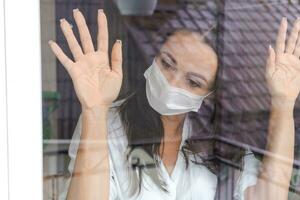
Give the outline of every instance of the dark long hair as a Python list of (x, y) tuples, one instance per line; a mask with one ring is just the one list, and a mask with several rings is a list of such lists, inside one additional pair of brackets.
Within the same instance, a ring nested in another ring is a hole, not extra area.
[[(164, 136), (163, 125), (161, 119), (161, 115), (152, 108), (149, 104), (146, 96), (145, 85), (145, 80), (144, 82), (134, 91), (122, 96), (123, 101), (121, 105), (117, 107), (117, 112), (119, 113), (123, 127), (124, 127), (128, 142), (127, 160), (133, 170), (131, 181), (131, 190), (130, 194), (139, 193), (141, 189), (143, 172), (149, 175), (152, 180), (156, 183), (159, 188), (167, 192), (167, 185), (160, 176), (160, 172), (155, 168), (158, 164), (155, 156), (159, 154), (160, 145), (164, 146), (164, 142), (161, 142)], [(198, 164), (204, 165), (214, 173), (217, 174), (218, 170), (217, 163), (210, 159), (212, 152), (213, 144), (206, 146), (200, 151), (193, 142), (193, 141), (188, 138), (180, 150), (183, 153), (187, 169), (190, 161), (190, 154), (193, 157), (192, 162)], [(190, 112), (186, 117), (189, 117), (194, 124), (195, 125), (199, 123), (197, 120), (197, 113)], [(140, 154), (135, 153), (135, 149), (142, 150), (146, 153), (142, 156), (137, 156)], [(152, 157), (152, 162), (143, 160), (148, 154), (151, 159)], [(193, 128), (199, 128), (198, 124), (197, 126)]]
[[(159, 153), (160, 146), (164, 147), (164, 142), (161, 142), (164, 137), (163, 125), (161, 119), (161, 115), (157, 112), (149, 105), (145, 89), (146, 80), (142, 79), (141, 84), (131, 91), (119, 97), (118, 100), (122, 99), (124, 100), (117, 108), (117, 112), (119, 113), (123, 127), (124, 127), (128, 142), (127, 161), (132, 168), (130, 193), (131, 195), (140, 193), (143, 179), (143, 173), (148, 174), (157, 186), (163, 191), (168, 192), (166, 182), (161, 178), (159, 170), (157, 170), (158, 161), (156, 157)], [(190, 161), (197, 164), (206, 166), (212, 172), (217, 175), (218, 171), (218, 164), (212, 157), (214, 144), (209, 142), (204, 144), (199, 150), (199, 145), (195, 144), (191, 138), (188, 138), (180, 150), (183, 153), (187, 170)], [(186, 117), (190, 117), (192, 124), (192, 132), (197, 132), (201, 131), (208, 136), (213, 136), (213, 128), (209, 128), (213, 123), (215, 113), (214, 104), (214, 99), (210, 99), (209, 106), (212, 111), (208, 117), (208, 124), (204, 124), (205, 128), (201, 127), (201, 122), (198, 116), (199, 113), (189, 112)], [(194, 32), (189, 30), (178, 30), (185, 34), (187, 34)], [(201, 105), (201, 109), (207, 105)], [(216, 84), (213, 89), (216, 90)], [(144, 154), (140, 154), (142, 150)]]

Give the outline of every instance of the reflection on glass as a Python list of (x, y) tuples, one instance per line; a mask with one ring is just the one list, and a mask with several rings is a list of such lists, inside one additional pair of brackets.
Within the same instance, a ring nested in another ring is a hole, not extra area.
[[(115, 1), (105, 0), (78, 4), (71, 1), (41, 2), (43, 78), (44, 199), (219, 199), (299, 199), (300, 186), (299, 167), (299, 138), (297, 132), (297, 99), (300, 88), (300, 40), (298, 36), (300, 29), (300, 20), (295, 18), (300, 5), (293, 3), (218, 1), (179, 1), (173, 0), (145, 1), (137, 12), (137, 0)], [(287, 13), (287, 8), (293, 11)]]

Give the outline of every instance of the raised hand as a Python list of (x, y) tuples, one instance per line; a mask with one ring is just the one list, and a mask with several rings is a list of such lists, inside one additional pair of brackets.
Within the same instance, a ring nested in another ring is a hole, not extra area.
[(102, 9), (98, 10), (98, 25), (97, 46), (97, 50), (94, 50), (93, 42), (83, 15), (78, 9), (73, 9), (73, 15), (79, 31), (82, 49), (75, 37), (70, 24), (65, 19), (61, 19), (60, 25), (73, 56), (74, 61), (67, 57), (59, 46), (53, 41), (49, 41), (49, 44), (53, 52), (68, 72), (72, 79), (75, 90), (83, 109), (87, 109), (104, 106), (109, 107), (112, 102), (116, 99), (120, 91), (123, 76), (122, 71), (122, 48), (121, 41), (117, 40), (113, 46), (111, 58), (111, 65), (110, 67), (108, 52), (108, 36), (107, 19)]
[(270, 45), (269, 50), (269, 55), (266, 66), (266, 77), (268, 88), (271, 94), (272, 99), (294, 102), (299, 94), (300, 88), (300, 59), (299, 61), (300, 53), (300, 39), (299, 35), (300, 27), (300, 19), (298, 18), (295, 22), (289, 37), (286, 45), (286, 35), (288, 23), (286, 18), (283, 18), (280, 25), (276, 42), (276, 46), (275, 51)]

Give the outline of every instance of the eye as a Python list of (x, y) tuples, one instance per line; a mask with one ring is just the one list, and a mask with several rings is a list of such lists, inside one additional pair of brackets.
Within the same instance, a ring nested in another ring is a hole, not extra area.
[(190, 87), (195, 88), (196, 87), (200, 88), (203, 86), (198, 82), (196, 82), (192, 80), (188, 80), (188, 83)]
[(173, 68), (173, 64), (168, 61), (168, 59), (162, 58), (161, 57), (161, 62), (164, 68), (168, 69)]

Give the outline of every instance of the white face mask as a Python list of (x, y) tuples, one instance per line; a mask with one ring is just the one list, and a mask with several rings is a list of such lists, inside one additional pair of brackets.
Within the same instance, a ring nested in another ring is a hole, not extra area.
[(194, 94), (188, 91), (181, 88), (171, 86), (161, 71), (154, 58), (152, 65), (144, 72), (144, 76), (146, 79), (146, 93), (148, 101), (151, 107), (155, 110), (162, 115), (173, 115), (185, 113), (192, 111), (197, 112), (200, 108), (204, 98), (210, 94), (211, 92), (204, 96)]

